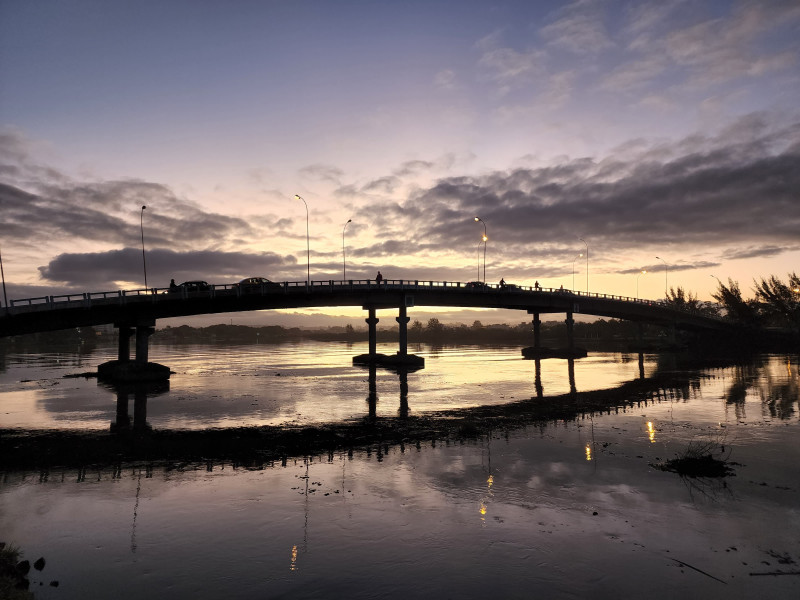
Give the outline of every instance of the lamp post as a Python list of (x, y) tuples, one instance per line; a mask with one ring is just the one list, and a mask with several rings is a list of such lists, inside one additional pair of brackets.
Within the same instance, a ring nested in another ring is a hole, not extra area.
[(148, 287), (147, 282), (146, 264), (145, 251), (143, 231), (143, 215), (146, 205), (142, 205), (140, 213), (140, 227), (141, 235), (142, 251), (143, 261), (144, 281), (145, 291)]
[(577, 259), (583, 257), (583, 253), (581, 253), (575, 257), (572, 262), (572, 289), (574, 292), (575, 286), (575, 263)]
[(485, 274), (486, 266), (486, 244), (488, 240), (487, 233), (486, 225), (484, 221), (480, 218), (476, 216), (473, 221), (482, 223), (484, 227), (484, 234), (482, 238), (483, 243), (484, 247), (483, 260), (483, 282), (486, 283), (486, 272)]
[(310, 248), (309, 225), (309, 216), (308, 207), (306, 201), (299, 195), (295, 194), (295, 198), (299, 200), (303, 201), (306, 210), (307, 222), (307, 286), (309, 286), (311, 282), (310, 279)]
[(342, 234), (342, 241), (343, 263), (343, 280), (346, 280), (346, 265), (345, 242), (345, 231), (348, 224), (353, 220), (348, 218), (348, 221), (344, 224)]
[(657, 256), (655, 258), (662, 261), (664, 263), (665, 267), (665, 298), (668, 299), (668, 266), (665, 260)]
[(637, 274), (636, 281), (636, 298), (638, 301), (639, 297), (639, 278), (642, 274), (646, 274), (647, 272), (646, 270), (642, 270)]
[(0, 252), (0, 278), (2, 278), (2, 282), (4, 301), (4, 306), (7, 314), (9, 310), (8, 303), (6, 292), (6, 287), (5, 283), (3, 267), (2, 262), (2, 256)]
[(587, 296), (589, 293), (589, 248), (587, 243), (582, 237), (578, 239), (585, 244), (586, 248), (586, 290)]

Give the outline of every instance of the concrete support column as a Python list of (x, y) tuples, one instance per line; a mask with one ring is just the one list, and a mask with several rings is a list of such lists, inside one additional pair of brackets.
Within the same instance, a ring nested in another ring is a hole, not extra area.
[(575, 347), (574, 340), (574, 321), (572, 312), (567, 312), (566, 322), (567, 330), (568, 345), (570, 352), (574, 352)]
[(395, 318), (399, 325), (399, 349), (398, 354), (405, 357), (407, 354), (407, 343), (408, 339), (407, 326), (410, 319), (407, 315), (406, 310), (407, 310), (405, 305), (401, 305), (399, 308), (399, 316)]
[(376, 326), (379, 320), (376, 316), (376, 311), (374, 307), (370, 307), (368, 310), (369, 317), (365, 320), (368, 325), (368, 340), (369, 348), (368, 352), (370, 356), (375, 356), (376, 354), (377, 337)]
[(540, 342), (540, 336), (541, 322), (539, 313), (533, 313), (533, 324), (534, 344), (534, 348), (538, 349), (541, 347)]
[(130, 326), (124, 325), (120, 325), (118, 328), (118, 360), (121, 362), (126, 362), (130, 361), (130, 339), (134, 330)]
[(135, 363), (144, 364), (148, 362), (148, 346), (149, 336), (153, 334), (156, 328), (149, 326), (136, 326), (136, 348)]

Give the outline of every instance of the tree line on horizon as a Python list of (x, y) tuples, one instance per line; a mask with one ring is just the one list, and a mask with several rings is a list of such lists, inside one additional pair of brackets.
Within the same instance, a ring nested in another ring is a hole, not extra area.
[(676, 308), (713, 316), (721, 316), (753, 329), (770, 328), (782, 328), (796, 332), (800, 331), (800, 277), (794, 272), (788, 274), (787, 282), (774, 275), (754, 281), (753, 298), (744, 298), (739, 283), (729, 277), (727, 286), (718, 279), (718, 289), (712, 296), (717, 304), (699, 301), (696, 296), (680, 287), (670, 290), (667, 299), (668, 303)]

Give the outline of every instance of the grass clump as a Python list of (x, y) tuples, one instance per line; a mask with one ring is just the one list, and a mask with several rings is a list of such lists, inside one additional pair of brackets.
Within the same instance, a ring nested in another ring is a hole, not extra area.
[(731, 462), (727, 460), (728, 456), (725, 452), (725, 445), (718, 440), (708, 440), (704, 441), (691, 441), (686, 450), (671, 460), (653, 466), (661, 470), (673, 472), (685, 477), (696, 478), (717, 478), (735, 475)]
[(29, 565), (26, 561), (21, 561), (21, 553), (17, 548), (0, 541), (0, 598), (7, 600), (30, 600), (34, 598), (33, 594), (28, 591), (29, 582), (26, 576)]

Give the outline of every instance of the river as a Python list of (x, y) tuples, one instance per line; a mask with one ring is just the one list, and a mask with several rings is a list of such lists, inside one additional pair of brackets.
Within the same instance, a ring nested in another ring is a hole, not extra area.
[[(109, 598), (493, 598), (800, 598), (800, 379), (797, 356), (761, 355), (736, 361), (696, 362), (674, 355), (594, 353), (580, 360), (522, 360), (519, 347), (410, 347), (427, 361), (424, 369), (405, 374), (352, 366), (351, 358), (365, 349), (340, 343), (303, 342), (277, 345), (152, 345), (150, 357), (174, 370), (168, 387), (143, 391), (113, 389), (84, 374), (115, 355), (115, 348), (4, 354), (0, 360), (0, 440), (8, 455), (0, 463), (0, 540), (18, 546), (30, 561), (45, 557), (45, 568), (28, 574), (37, 599)], [(728, 477), (687, 477), (657, 467), (702, 445), (732, 469)]]

